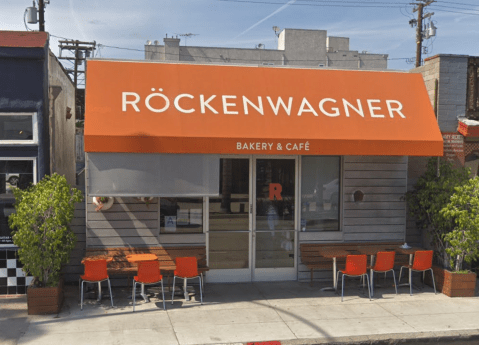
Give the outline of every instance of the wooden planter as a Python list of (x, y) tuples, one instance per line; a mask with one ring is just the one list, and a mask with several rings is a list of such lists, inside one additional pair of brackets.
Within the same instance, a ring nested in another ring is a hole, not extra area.
[[(455, 273), (445, 269), (433, 265), (434, 276), (437, 290), (450, 297), (471, 297), (475, 296), (475, 291), (477, 276), (474, 272), (464, 274), (460, 273)], [(426, 273), (426, 284), (432, 286), (432, 281), (430, 277), (430, 274)]]
[(28, 314), (31, 315), (58, 314), (61, 309), (63, 301), (63, 283), (61, 279), (57, 287), (31, 287), (31, 286), (27, 288), (27, 296)]

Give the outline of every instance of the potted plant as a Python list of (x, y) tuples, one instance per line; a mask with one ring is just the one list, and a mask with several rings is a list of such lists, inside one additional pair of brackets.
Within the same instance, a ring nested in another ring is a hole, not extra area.
[(452, 277), (450, 263), (450, 256), (451, 251), (446, 249), (451, 247), (450, 239), (446, 235), (451, 234), (456, 228), (455, 218), (445, 212), (440, 212), (451, 202), (451, 196), (456, 192), (456, 188), (465, 185), (469, 180), (469, 169), (465, 168), (456, 168), (449, 162), (444, 159), (432, 158), (427, 163), (426, 172), (419, 178), (413, 190), (407, 193), (406, 196), (409, 212), (415, 219), (417, 225), (420, 229), (424, 229), (426, 237), (429, 241), (435, 255), (434, 260), (435, 264), (433, 268), (437, 289), (446, 294), (451, 295), (448, 289), (443, 287), (451, 285), (446, 279), (449, 281), (449, 277)]
[(74, 215), (75, 204), (83, 199), (82, 193), (68, 184), (65, 177), (55, 173), (51, 176), (45, 176), (40, 182), (23, 190), (17, 188), (13, 190), (16, 200), (14, 205), (16, 213), (9, 215), (9, 224), (13, 231), (13, 243), (19, 247), (18, 252), (19, 259), (23, 264), (23, 269), (33, 276), (34, 280), (27, 290), (28, 314), (42, 314), (59, 313), (63, 296), (60, 275), (62, 265), (68, 262), (76, 241), (76, 235), (70, 229), (69, 225)]
[(93, 204), (96, 205), (95, 211), (106, 210), (108, 210), (113, 205), (114, 199), (113, 197), (93, 197)]
[(444, 235), (444, 239), (446, 243), (446, 252), (450, 258), (450, 263), (451, 271), (446, 270), (444, 278), (443, 292), (451, 297), (456, 296), (466, 296), (471, 297), (475, 295), (476, 278), (476, 274), (468, 270), (464, 269), (464, 263), (470, 263), (477, 258), (479, 258), (479, 176), (468, 180), (465, 184), (455, 188), (455, 193), (451, 196), (450, 201), (440, 212), (442, 216), (452, 220), (455, 226), (453, 230)]

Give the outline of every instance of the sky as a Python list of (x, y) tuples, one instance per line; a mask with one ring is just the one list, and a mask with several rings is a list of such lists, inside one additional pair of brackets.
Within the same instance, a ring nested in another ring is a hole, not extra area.
[[(95, 41), (101, 46), (95, 53), (97, 57), (144, 60), (144, 46), (148, 40), (162, 42), (165, 36), (179, 35), (182, 45), (195, 46), (253, 48), (261, 43), (268, 49), (277, 49), (277, 39), (273, 27), (285, 28), (326, 30), (329, 36), (350, 37), (350, 50), (389, 55), (388, 68), (407, 71), (412, 68), (416, 50), (415, 36), (417, 31), (409, 25), (409, 21), (418, 17), (410, 3), (419, 1), (409, 0), (114, 0), (51, 0), (45, 11), (45, 29), (51, 34), (50, 49), (58, 55), (58, 39), (65, 38), (91, 42)], [(426, 7), (426, 12), (435, 12), (431, 17), (437, 29), (436, 36), (423, 42), (428, 51), (422, 58), (439, 54), (459, 54), (479, 56), (479, 0), (437, 0), (431, 5)], [(27, 7), (32, 6), (32, 0), (0, 0), (0, 30), (10, 30), (25, 31), (24, 14)], [(30, 30), (38, 30), (38, 24), (26, 24)], [(181, 36), (190, 33), (195, 35)]]

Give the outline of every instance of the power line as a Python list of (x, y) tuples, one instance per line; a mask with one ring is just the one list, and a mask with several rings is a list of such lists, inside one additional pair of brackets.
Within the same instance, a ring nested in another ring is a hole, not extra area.
[[(342, 7), (365, 8), (400, 8), (409, 3), (400, 3), (388, 5), (372, 5), (375, 3), (370, 2), (364, 3), (366, 2), (354, 2), (354, 4), (343, 4), (317, 3), (316, 2), (307, 4), (294, 2), (289, 4), (291, 6), (299, 6), (322, 7)], [(283, 2), (268, 2), (264, 1), (242, 0), (220, 0), (218, 1), (226, 2), (249, 3), (257, 4), (276, 5), (283, 5), (288, 4)], [(313, 1), (311, 0), (298, 0), (301, 1)]]

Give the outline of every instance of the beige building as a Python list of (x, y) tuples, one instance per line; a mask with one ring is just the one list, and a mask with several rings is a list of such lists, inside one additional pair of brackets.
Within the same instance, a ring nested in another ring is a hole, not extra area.
[(275, 65), (341, 68), (354, 69), (387, 69), (388, 54), (371, 54), (365, 51), (361, 52), (349, 49), (349, 38), (327, 36), (327, 30), (285, 29), (279, 34), (277, 49), (265, 49), (264, 45), (260, 44), (255, 48), (200, 47), (181, 45), (180, 38), (167, 37), (163, 39), (164, 45), (155, 44), (151, 45), (145, 45), (145, 60), (176, 61), (202, 63), (216, 63)]

